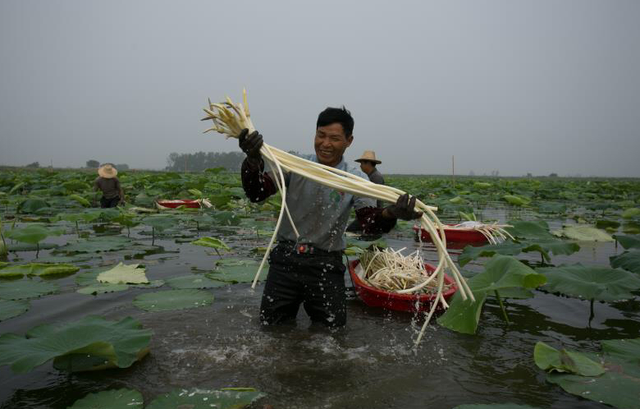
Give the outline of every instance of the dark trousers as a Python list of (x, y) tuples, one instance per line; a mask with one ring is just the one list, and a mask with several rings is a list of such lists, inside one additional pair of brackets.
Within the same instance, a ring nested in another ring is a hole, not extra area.
[(111, 208), (115, 207), (119, 204), (120, 200), (120, 197), (118, 196), (115, 197), (110, 199), (106, 199), (103, 195), (100, 200), (101, 208)]
[(337, 327), (346, 325), (346, 300), (344, 274), (346, 268), (342, 261), (342, 252), (330, 252), (298, 253), (291, 247), (279, 245), (273, 249), (269, 259), (270, 266), (260, 308), (260, 318), (262, 323), (266, 325), (281, 323), (295, 319), (301, 303), (313, 322), (323, 324), (329, 327)]

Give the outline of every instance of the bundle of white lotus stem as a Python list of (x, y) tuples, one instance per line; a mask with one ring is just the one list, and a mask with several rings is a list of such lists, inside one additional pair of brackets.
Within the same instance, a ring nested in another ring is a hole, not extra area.
[(480, 232), (486, 237), (490, 244), (498, 244), (508, 238), (512, 240), (516, 240), (509, 232), (504, 229), (507, 227), (513, 227), (510, 225), (493, 223), (487, 224), (475, 221), (466, 221), (459, 224), (447, 227), (448, 229), (469, 230), (474, 230)]
[[(368, 180), (338, 169), (302, 159), (264, 143), (260, 152), (273, 173), (276, 184), (282, 194), (282, 206), (275, 230), (251, 287), (254, 289), (260, 273), (267, 259), (285, 213), (296, 230), (286, 205), (286, 189), (284, 177), (284, 171), (292, 172), (326, 186), (358, 196), (394, 203), (404, 192), (391, 186), (374, 184)], [(437, 208), (428, 206), (417, 199), (415, 209), (423, 212), (420, 222), (422, 228), (428, 231), (437, 250), (439, 261), (433, 274), (423, 282), (405, 291), (410, 292), (416, 291), (426, 286), (434, 279), (437, 284), (437, 296), (416, 341), (419, 343), (439, 302), (445, 310), (449, 306), (443, 296), (444, 278), (445, 270), (449, 271), (453, 277), (463, 299), (475, 299), (466, 281), (447, 252), (444, 229), (434, 212)], [(235, 104), (229, 97), (224, 103), (212, 103), (209, 99), (209, 107), (203, 109), (208, 115), (202, 120), (212, 120), (215, 125), (203, 132), (216, 131), (230, 137), (236, 137), (245, 128), (252, 132), (256, 130), (251, 121), (246, 96), (246, 90), (243, 90), (243, 104)]]
[[(422, 286), (417, 290), (413, 289), (426, 280), (429, 280), (432, 273), (427, 272), (421, 255), (419, 249), (405, 257), (401, 252), (406, 248), (395, 250), (388, 248), (381, 250), (375, 246), (372, 250), (365, 251), (360, 257), (360, 262), (364, 271), (363, 281), (367, 282), (372, 286), (379, 289), (399, 293), (405, 293), (409, 292), (419, 294), (432, 294), (437, 292), (437, 286), (435, 282), (430, 281), (430, 285)], [(444, 288), (445, 292), (449, 286), (445, 284)]]

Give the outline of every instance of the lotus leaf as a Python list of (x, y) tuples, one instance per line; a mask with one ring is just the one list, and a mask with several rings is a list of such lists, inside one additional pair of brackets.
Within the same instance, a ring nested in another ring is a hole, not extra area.
[(143, 397), (140, 392), (128, 389), (121, 389), (117, 390), (111, 390), (94, 393), (89, 394), (75, 402), (72, 406), (66, 409), (123, 409), (127, 408), (134, 409), (138, 408), (142, 409), (143, 405)]
[(97, 281), (102, 283), (119, 284), (148, 284), (149, 282), (145, 274), (145, 268), (138, 268), (139, 264), (124, 265), (121, 261), (118, 265), (107, 271), (100, 273), (97, 277)]
[(201, 307), (212, 304), (214, 298), (212, 294), (204, 291), (187, 289), (182, 289), (178, 290), (170, 290), (151, 293), (141, 294), (134, 299), (133, 304), (137, 307), (147, 311), (159, 311), (187, 309)]
[(69, 198), (77, 202), (83, 206), (86, 207), (91, 207), (91, 203), (85, 198), (77, 194), (71, 194), (73, 195), (69, 195)]
[(0, 282), (0, 299), (11, 300), (16, 300), (34, 298), (40, 297), (40, 296), (57, 292), (58, 288), (55, 284), (51, 283), (31, 280), (18, 280), (20, 281)]
[(640, 249), (640, 235), (614, 235), (613, 237), (626, 249), (631, 249), (633, 248)]
[(529, 267), (512, 257), (495, 255), (486, 264), (483, 272), (472, 277), (468, 283), (477, 301), (463, 300), (458, 291), (454, 296), (448, 310), (438, 320), (438, 324), (458, 332), (473, 334), (477, 328), (482, 308), (487, 295), (493, 295), (497, 291), (519, 288), (530, 289), (536, 288), (545, 283), (545, 278)]
[(615, 231), (616, 230), (620, 227), (621, 223), (616, 221), (608, 220), (597, 220), (595, 224), (596, 228), (601, 229), (610, 229)]
[(30, 198), (25, 200), (18, 204), (17, 211), (19, 213), (35, 213), (41, 209), (48, 208), (49, 204), (45, 200), (38, 198)]
[[(207, 277), (213, 280), (222, 281), (230, 283), (251, 283), (254, 279), (259, 267), (259, 263), (251, 263), (253, 264), (237, 265), (217, 265), (216, 270), (206, 274)], [(259, 280), (264, 280), (266, 277), (268, 269), (268, 265), (265, 265), (261, 271), (259, 278)]]
[(605, 369), (601, 364), (592, 360), (581, 354), (564, 350), (566, 349), (558, 350), (542, 342), (537, 342), (534, 349), (534, 357), (536, 365), (540, 368), (548, 372), (554, 372), (567, 373), (584, 376), (598, 376), (604, 373)]
[[(611, 340), (602, 342), (604, 353), (599, 357), (595, 356), (590, 360), (604, 368), (604, 373), (596, 376), (585, 376), (555, 372), (547, 374), (547, 381), (558, 385), (568, 392), (577, 396), (619, 408), (632, 409), (640, 409), (640, 390), (637, 386), (640, 382), (640, 366), (637, 361), (640, 354), (640, 338), (629, 340)], [(590, 358), (582, 354), (573, 352), (574, 363), (576, 356), (581, 356), (583, 361)], [(541, 357), (533, 351), (537, 364)], [(586, 367), (596, 369), (595, 365), (587, 363)]]
[(214, 248), (215, 249), (223, 249), (228, 251), (232, 250), (221, 240), (213, 237), (204, 237), (199, 239), (192, 242), (190, 243), (197, 245)]
[(622, 214), (622, 217), (626, 219), (631, 219), (640, 216), (640, 208), (628, 208), (630, 209), (626, 209)]
[(30, 306), (29, 302), (25, 301), (0, 300), (0, 322), (5, 320), (22, 314), (28, 310)]
[(203, 390), (199, 389), (187, 390), (175, 390), (157, 398), (148, 405), (145, 409), (174, 409), (178, 408), (201, 409), (209, 409), (213, 408), (220, 409), (239, 409), (244, 408), (266, 395), (258, 391), (247, 388), (249, 390)]
[(37, 244), (49, 236), (60, 235), (64, 232), (59, 229), (50, 229), (38, 224), (31, 224), (22, 228), (15, 228), (4, 233), (6, 237), (25, 243), (32, 244)]
[(28, 263), (30, 264), (15, 265), (3, 268), (0, 269), (0, 278), (18, 278), (25, 275), (32, 276), (39, 276), (47, 278), (68, 276), (77, 272), (80, 268), (71, 264), (59, 263), (61, 264), (45, 263)]
[(205, 277), (198, 275), (191, 274), (189, 275), (181, 276), (169, 279), (166, 283), (171, 287), (177, 289), (202, 289), (213, 288), (223, 286), (229, 284), (224, 282), (215, 280)]
[(12, 243), (7, 246), (8, 251), (12, 252), (29, 251), (35, 251), (49, 249), (53, 249), (58, 247), (58, 245), (54, 243), (41, 243), (37, 244), (17, 243)]
[(604, 231), (594, 227), (583, 225), (571, 225), (569, 226), (565, 226), (560, 230), (553, 232), (558, 236), (580, 241), (603, 242), (610, 242), (614, 241), (612, 237)]
[(640, 289), (640, 277), (626, 271), (602, 267), (584, 266), (580, 264), (574, 264), (548, 268), (543, 268), (536, 270), (547, 278), (547, 283), (543, 289), (582, 299), (605, 301), (618, 301), (633, 298), (631, 292)]
[[(151, 336), (151, 331), (143, 329), (139, 323), (129, 316), (118, 322), (109, 321), (99, 316), (87, 316), (78, 321), (56, 325), (47, 324), (36, 327), (26, 333), (26, 337), (10, 334), (0, 335), (0, 365), (11, 365), (11, 369), (16, 373), (26, 373), (52, 359), (57, 360), (60, 368), (62, 363), (74, 364), (74, 357), (91, 358), (92, 363), (100, 362), (100, 367), (114, 367), (127, 368), (140, 358), (147, 349)], [(95, 369), (96, 365), (68, 365), (65, 369), (73, 371)]]
[(124, 291), (130, 288), (125, 284), (101, 284), (96, 284), (83, 287), (76, 291), (81, 294), (94, 295), (115, 292)]
[(544, 221), (509, 221), (507, 224), (511, 226), (504, 229), (507, 231), (514, 237), (518, 239), (553, 239), (552, 235), (549, 231), (549, 225)]
[(640, 274), (640, 250), (634, 250), (632, 251), (626, 251), (620, 255), (616, 256), (610, 257), (610, 265), (615, 268), (621, 268), (625, 270), (630, 271), (637, 274)]
[(79, 241), (74, 243), (70, 243), (64, 246), (58, 248), (55, 252), (76, 253), (108, 252), (121, 250), (130, 246), (132, 242), (129, 238), (120, 236), (104, 236), (102, 237), (94, 237)]
[(149, 216), (142, 219), (142, 223), (146, 225), (150, 226), (159, 231), (163, 231), (171, 228), (177, 225), (178, 220), (175, 216), (167, 215), (155, 215), (153, 216)]
[(512, 205), (517, 206), (524, 206), (528, 205), (531, 201), (530, 199), (523, 197), (522, 197), (515, 195), (504, 195), (502, 198), (507, 202)]

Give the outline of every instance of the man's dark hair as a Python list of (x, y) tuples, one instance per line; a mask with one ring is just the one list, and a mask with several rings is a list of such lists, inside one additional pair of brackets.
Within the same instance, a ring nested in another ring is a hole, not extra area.
[(337, 108), (329, 107), (327, 108), (319, 114), (317, 122), (316, 129), (320, 127), (330, 125), (334, 123), (340, 123), (342, 126), (346, 137), (352, 136), (354, 125), (354, 120), (349, 110), (347, 110), (344, 106), (341, 108)]

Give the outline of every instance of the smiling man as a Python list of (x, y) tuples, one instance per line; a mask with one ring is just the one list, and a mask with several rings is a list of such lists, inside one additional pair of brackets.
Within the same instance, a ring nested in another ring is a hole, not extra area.
[[(395, 205), (377, 209), (375, 200), (358, 197), (322, 185), (296, 174), (286, 173), (287, 205), (299, 234), (297, 239), (289, 219), (284, 217), (277, 237), (278, 243), (271, 253), (269, 260), (270, 266), (260, 308), (260, 316), (262, 324), (273, 324), (295, 320), (301, 303), (313, 323), (320, 323), (330, 327), (344, 326), (346, 322), (345, 267), (342, 261), (342, 253), (346, 244), (344, 235), (351, 207), (355, 209), (356, 215), (366, 233), (371, 234), (388, 232), (395, 226), (397, 218), (408, 220), (419, 218), (422, 213), (414, 211), (415, 199), (405, 195), (400, 197)], [(354, 121), (349, 111), (344, 108), (326, 108), (320, 113), (317, 121), (314, 142), (315, 154), (306, 159), (328, 166), (334, 167), (365, 178), (363, 173), (347, 164), (342, 155), (353, 142)], [(240, 147), (247, 155), (241, 170), (243, 187), (248, 198), (253, 202), (259, 202), (276, 193), (277, 189), (272, 174), (264, 172), (264, 162), (259, 151), (263, 143), (263, 137), (257, 132), (249, 133), (245, 128), (239, 136)]]

